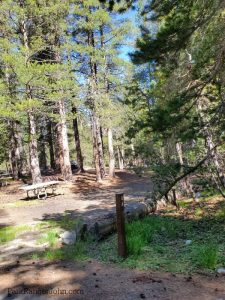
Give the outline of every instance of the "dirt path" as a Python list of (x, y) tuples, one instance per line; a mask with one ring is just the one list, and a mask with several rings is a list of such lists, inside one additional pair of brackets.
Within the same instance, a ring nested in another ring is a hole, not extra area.
[[(90, 261), (82, 264), (65, 262), (53, 263), (26, 261), (18, 263), (1, 271), (5, 273), (0, 276), (1, 281), (0, 292), (0, 299), (18, 299), (22, 300), (27, 299), (71, 299), (94, 300), (124, 300), (147, 299), (174, 300), (220, 300), (225, 299), (225, 281), (224, 277), (218, 278), (212, 277), (192, 276), (194, 277), (176, 275), (169, 273), (154, 272), (122, 269), (109, 265), (104, 265), (94, 261)], [(45, 294), (36, 298), (36, 295), (11, 295), (16, 292), (20, 292), (35, 293), (48, 292), (48, 296)], [(52, 295), (54, 289), (55, 293), (60, 290), (67, 290), (63, 293), (71, 293), (70, 290), (77, 294)], [(7, 295), (10, 291), (11, 296)]]
[(115, 193), (121, 192), (125, 194), (125, 201), (137, 200), (144, 196), (147, 190), (151, 190), (151, 182), (149, 178), (140, 178), (134, 174), (127, 172), (123, 172), (117, 171), (116, 177), (113, 181), (107, 180), (102, 184), (96, 183), (95, 176), (91, 171), (83, 175), (74, 175), (74, 182), (66, 184), (62, 184), (59, 190), (60, 195), (53, 197), (49, 197), (45, 200), (26, 200), (26, 196), (23, 192), (18, 190), (21, 183), (13, 184), (0, 190), (0, 225), (15, 225), (29, 223), (46, 219), (53, 219), (61, 216), (66, 211), (75, 215), (90, 218), (103, 214), (110, 208), (115, 207)]

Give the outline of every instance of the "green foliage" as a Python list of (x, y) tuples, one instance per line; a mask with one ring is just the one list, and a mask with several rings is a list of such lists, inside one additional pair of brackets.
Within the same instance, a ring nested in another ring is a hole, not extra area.
[(16, 226), (8, 226), (1, 228), (0, 229), (0, 244), (2, 244), (11, 241), (17, 237), (18, 235), (22, 233), (30, 230), (31, 228), (31, 226), (27, 225), (20, 225)]
[(192, 250), (193, 251), (192, 258), (194, 262), (195, 262), (197, 266), (208, 269), (215, 269), (218, 259), (218, 245), (208, 244), (206, 245), (201, 245), (197, 247)]
[(38, 241), (39, 244), (48, 243), (49, 246), (52, 247), (56, 246), (59, 235), (59, 230), (55, 229), (51, 229), (49, 230), (43, 234), (43, 235)]

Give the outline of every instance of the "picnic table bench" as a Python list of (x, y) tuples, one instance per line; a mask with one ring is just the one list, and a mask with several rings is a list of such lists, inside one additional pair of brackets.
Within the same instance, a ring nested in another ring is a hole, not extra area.
[(47, 193), (47, 189), (52, 189), (52, 194), (55, 194), (57, 187), (58, 186), (60, 182), (58, 181), (48, 181), (50, 182), (46, 182), (29, 185), (23, 186), (18, 189), (23, 190), (27, 192), (27, 198), (30, 198), (29, 193), (31, 190), (34, 194), (34, 195), (38, 197), (38, 199), (40, 199), (40, 195), (44, 195), (45, 200), (46, 199), (48, 194)]
[(10, 183), (8, 182), (14, 178), (12, 176), (8, 176), (8, 174), (0, 174), (0, 187), (5, 186), (6, 186)]

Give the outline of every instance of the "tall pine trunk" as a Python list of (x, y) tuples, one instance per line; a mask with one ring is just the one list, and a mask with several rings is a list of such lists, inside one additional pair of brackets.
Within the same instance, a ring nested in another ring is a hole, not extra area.
[(31, 110), (28, 114), (29, 135), (29, 149), (30, 165), (32, 180), (33, 184), (38, 183), (39, 183), (42, 181), (40, 169), (39, 164), (38, 154), (37, 147), (36, 128), (36, 123), (33, 112)]
[(73, 124), (74, 136), (76, 149), (77, 157), (77, 161), (79, 169), (79, 172), (83, 173), (84, 171), (83, 162), (83, 158), (81, 148), (79, 132), (78, 123), (77, 115), (77, 111), (76, 107), (73, 107), (72, 110), (73, 114), (75, 114), (75, 117), (73, 119)]
[(50, 161), (50, 165), (53, 170), (57, 169), (56, 168), (55, 156), (54, 145), (54, 132), (52, 127), (53, 127), (52, 121), (49, 119), (47, 122), (47, 130), (49, 150)]
[(97, 129), (97, 124), (95, 114), (93, 111), (92, 118), (92, 131), (93, 143), (93, 147), (94, 161), (96, 173), (96, 179), (98, 182), (102, 181), (103, 178), (101, 173), (100, 162), (100, 158), (98, 149), (98, 145), (97, 134), (96, 135)]
[[(36, 131), (36, 126), (34, 114), (33, 109), (30, 108), (28, 112), (29, 144), (29, 155), (31, 172), (32, 180), (33, 184), (38, 183), (42, 181), (39, 163), (38, 156), (37, 142)], [(29, 36), (26, 24), (26, 20), (22, 20), (21, 23), (21, 30), (23, 37), (23, 41), (25, 48), (27, 52), (25, 59), (26, 66), (29, 62), (29, 47), (28, 36)], [(26, 86), (26, 92), (28, 99), (32, 100), (32, 89), (31, 87), (28, 83)], [(21, 7), (23, 4), (23, 2), (21, 2)]]
[(19, 178), (18, 161), (17, 154), (16, 156), (17, 151), (17, 147), (14, 134), (14, 121), (10, 122), (10, 157), (11, 165), (12, 175), (13, 179), (17, 179)]
[[(185, 178), (181, 183), (182, 188), (185, 194), (187, 195), (191, 194), (190, 195), (196, 202), (196, 198), (195, 193), (193, 189), (193, 186), (191, 182), (188, 177), (185, 177)], [(179, 163), (181, 167), (181, 171), (183, 174), (184, 170), (183, 166), (184, 164), (183, 155), (182, 144), (181, 142), (177, 142), (176, 145), (176, 149), (179, 162)]]
[(115, 177), (115, 159), (114, 155), (113, 140), (113, 133), (111, 128), (109, 128), (108, 131), (108, 143), (109, 159), (109, 176), (111, 177)]
[[(109, 128), (108, 129), (108, 143), (109, 161), (109, 176), (111, 177), (115, 177), (115, 159), (113, 143), (113, 132), (111, 127)], [(110, 90), (108, 76), (109, 67), (108, 69), (107, 57), (105, 54), (103, 58), (104, 60), (104, 81), (105, 91), (106, 95), (110, 98), (110, 94), (109, 93)], [(100, 26), (100, 32), (101, 48), (103, 51), (104, 53), (105, 43), (104, 27), (102, 26)], [(102, 129), (101, 132), (102, 134)]]
[(122, 148), (122, 151), (118, 145), (117, 147), (117, 153), (118, 159), (119, 169), (122, 170), (124, 169), (124, 155), (123, 151), (124, 152)]
[(59, 150), (59, 154), (60, 160), (59, 158), (61, 172), (64, 179), (65, 180), (71, 180), (72, 176), (72, 172), (71, 167), (69, 150), (68, 137), (67, 133), (66, 118), (65, 105), (64, 100), (60, 100), (59, 102), (58, 100), (58, 110), (60, 118), (60, 120), (56, 127), (57, 127), (57, 134)]
[[(92, 59), (90, 59), (90, 74), (91, 72), (90, 81), (90, 107), (92, 111), (92, 128), (93, 144), (93, 148), (94, 160), (96, 172), (96, 177), (97, 181), (101, 181), (105, 176), (105, 168), (103, 150), (101, 131), (99, 118), (96, 111), (95, 98), (96, 97), (98, 93), (97, 72), (97, 67), (96, 62), (92, 61)], [(94, 50), (95, 46), (94, 33), (90, 30), (88, 33), (88, 43)]]
[(10, 155), (12, 170), (12, 174), (14, 179), (17, 179), (21, 177), (25, 171), (26, 167), (25, 157), (23, 148), (22, 144), (22, 140), (20, 132), (19, 123), (16, 121), (12, 120), (9, 124), (10, 126), (9, 130), (10, 134)]
[(46, 145), (46, 119), (44, 118), (40, 118), (40, 129), (39, 146), (39, 159), (40, 167), (45, 170), (47, 169), (47, 162)]

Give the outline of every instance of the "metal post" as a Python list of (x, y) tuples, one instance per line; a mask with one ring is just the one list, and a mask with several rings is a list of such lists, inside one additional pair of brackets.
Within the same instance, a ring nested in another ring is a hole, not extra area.
[(124, 196), (121, 192), (120, 194), (116, 194), (116, 207), (117, 225), (118, 243), (118, 255), (124, 258), (127, 256), (126, 246), (125, 227), (124, 208)]

